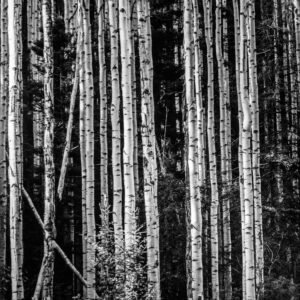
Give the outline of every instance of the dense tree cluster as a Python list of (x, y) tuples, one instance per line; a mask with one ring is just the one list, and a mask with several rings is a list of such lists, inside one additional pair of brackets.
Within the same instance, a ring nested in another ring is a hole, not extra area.
[(300, 83), (300, 1), (296, 0), (84, 0), (0, 0), (0, 299), (154, 299), (214, 299), (300, 299), (299, 253), (300, 241), (299, 123)]

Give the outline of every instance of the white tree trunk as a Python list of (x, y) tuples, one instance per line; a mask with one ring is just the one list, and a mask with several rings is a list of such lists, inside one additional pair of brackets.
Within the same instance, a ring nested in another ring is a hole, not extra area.
[(8, 130), (9, 170), (10, 204), (10, 225), (11, 271), (12, 295), (12, 300), (24, 298), (22, 271), (22, 255), (23, 251), (22, 238), (22, 232), (21, 189), (22, 178), (21, 144), (21, 122), (22, 118), (21, 111), (21, 84), (20, 80), (21, 76), (21, 56), (22, 52), (20, 52), (21, 32), (19, 11), (21, 5), (19, 1), (8, 1), (8, 36), (9, 66), (9, 79), (8, 88), (9, 96), (8, 119)]
[[(0, 70), (0, 271), (0, 275), (3, 278), (7, 266), (6, 262), (7, 254), (7, 237), (6, 239), (7, 231), (7, 206), (8, 202), (7, 177), (6, 147), (7, 131), (7, 117), (8, 85), (7, 87), (8, 79), (8, 54), (7, 31), (7, 1), (3, 0), (0, 3), (0, 39), (1, 43), (0, 50), (0, 63), (1, 61)], [(0, 283), (0, 298), (5, 296), (5, 281), (1, 280)]]
[(84, 106), (85, 149), (86, 182), (85, 183), (86, 195), (85, 199), (86, 199), (87, 249), (87, 284), (88, 282), (86, 299), (96, 299), (96, 286), (95, 261), (95, 244), (96, 240), (95, 215), (95, 186), (94, 161), (94, 93), (93, 74), (92, 59), (91, 36), (90, 11), (90, 1), (85, 1), (84, 6), (82, 1), (80, 1), (79, 10), (82, 13), (83, 35), (84, 46), (85, 82), (84, 92), (86, 96)]
[(53, 70), (54, 66), (53, 59), (52, 23), (51, 16), (51, 5), (50, 0), (43, 0), (42, 5), (43, 28), (44, 44), (44, 63), (45, 67), (44, 84), (44, 155), (45, 175), (44, 190), (45, 194), (44, 203), (44, 217), (45, 239), (44, 255), (46, 259), (46, 264), (44, 272), (43, 291), (43, 299), (53, 299), (53, 294), (54, 261), (54, 250), (52, 242), (56, 235), (55, 222), (55, 172), (53, 150), (54, 152), (54, 117), (53, 113), (54, 109), (53, 80)]
[(152, 45), (149, 1), (145, 0), (137, 0), (137, 9), (139, 44), (140, 69), (141, 83), (142, 105), (141, 111), (142, 117), (142, 135), (143, 157), (144, 183), (144, 191), (147, 233), (147, 254), (148, 288), (148, 293), (155, 299), (160, 299), (160, 272), (159, 249), (159, 222), (157, 202), (157, 169), (156, 146), (155, 130), (154, 111), (153, 78), (153, 72)]
[(212, 299), (214, 300), (219, 299), (219, 268), (218, 223), (219, 200), (217, 176), (216, 150), (215, 139), (215, 129), (214, 106), (214, 82), (213, 59), (213, 30), (212, 7), (211, 1), (203, 0), (204, 16), (205, 29), (207, 52), (207, 78), (208, 82), (207, 87), (208, 93), (207, 122), (208, 149), (209, 153), (209, 165), (211, 188), (211, 200), (210, 215), (211, 223), (210, 221), (211, 231), (211, 265), (212, 287)]

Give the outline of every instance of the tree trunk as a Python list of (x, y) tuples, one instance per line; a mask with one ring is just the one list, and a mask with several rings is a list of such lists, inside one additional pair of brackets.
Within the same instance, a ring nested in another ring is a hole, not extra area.
[(264, 275), (263, 240), (262, 217), (261, 188), (260, 163), (260, 144), (259, 121), (259, 111), (258, 94), (256, 52), (255, 14), (254, 2), (248, 4), (247, 25), (248, 65), (249, 65), (249, 84), (250, 88), (249, 97), (249, 103), (251, 107), (252, 123), (252, 161), (254, 210), (255, 242), (256, 282), (256, 291), (259, 299), (263, 299), (264, 283)]
[(124, 290), (124, 254), (123, 252), (124, 248), (123, 225), (123, 216), (122, 209), (123, 211), (122, 194), (123, 190), (122, 181), (122, 174), (121, 165), (122, 161), (121, 156), (121, 139), (120, 116), (120, 88), (119, 65), (119, 46), (118, 23), (118, 2), (111, 0), (108, 1), (108, 6), (111, 48), (111, 67), (112, 89), (111, 115), (112, 137), (112, 165), (113, 187), (113, 218), (114, 230), (115, 252), (116, 268), (117, 280), (120, 293), (123, 294)]
[[(125, 207), (124, 210), (125, 216), (124, 220), (125, 232), (125, 252), (127, 253), (134, 253), (135, 246), (136, 218), (136, 197), (134, 175), (134, 138), (135, 138), (133, 130), (134, 126), (133, 116), (132, 93), (132, 71), (131, 67), (132, 59), (132, 52), (130, 51), (131, 45), (128, 34), (130, 29), (128, 20), (130, 12), (128, 9), (128, 3), (124, 0), (119, 0), (119, 21), (120, 43), (121, 64), (122, 70), (122, 80), (121, 84), (123, 100), (123, 128), (124, 132), (123, 157), (123, 174)], [(125, 297), (128, 297), (133, 292), (136, 275), (131, 266), (134, 260), (134, 255), (131, 254), (131, 257), (125, 261), (125, 270), (126, 274), (125, 287)]]
[(255, 280), (254, 232), (253, 225), (253, 183), (252, 176), (251, 153), (251, 128), (252, 124), (250, 106), (248, 86), (248, 72), (249, 68), (248, 64), (246, 47), (247, 39), (246, 24), (247, 26), (247, 9), (245, 1), (241, 0), (240, 3), (240, 46), (239, 51), (240, 59), (239, 63), (240, 71), (240, 84), (241, 102), (243, 117), (242, 127), (240, 128), (242, 141), (242, 153), (243, 187), (244, 202), (242, 208), (244, 211), (245, 229), (244, 233), (245, 263), (243, 266), (245, 274), (245, 287), (246, 299), (252, 300), (256, 299)]
[[(99, 82), (100, 104), (100, 180), (101, 202), (101, 209), (107, 207), (108, 203), (105, 203), (105, 199), (108, 199), (108, 160), (107, 137), (107, 91), (106, 72), (105, 49), (105, 9), (103, 0), (97, 0), (98, 22), (98, 45), (99, 67)], [(102, 220), (107, 223), (108, 220)]]
[(151, 33), (150, 12), (149, 1), (145, 0), (137, 0), (137, 9), (139, 44), (140, 70), (141, 84), (142, 106), (141, 110), (142, 128), (143, 167), (144, 173), (144, 193), (147, 231), (147, 257), (148, 291), (149, 295), (155, 299), (159, 300), (161, 296), (160, 293), (160, 271), (159, 248), (159, 222), (157, 198), (157, 169), (156, 146), (154, 112), (153, 77), (152, 41)]
[(21, 189), (22, 180), (21, 133), (21, 124), (22, 116), (21, 103), (22, 105), (21, 94), (22, 82), (20, 81), (21, 75), (21, 56), (22, 54), (20, 46), (21, 40), (21, 24), (19, 12), (21, 3), (18, 1), (8, 1), (8, 24), (9, 64), (9, 83), (8, 87), (9, 91), (8, 124), (8, 130), (9, 170), (10, 204), (10, 225), (11, 271), (12, 295), (12, 300), (24, 298), (22, 271), (23, 258), (22, 223), (22, 206)]
[(208, 97), (207, 120), (208, 118), (207, 131), (208, 140), (209, 162), (209, 167), (211, 187), (211, 205), (210, 209), (211, 229), (211, 265), (212, 287), (212, 299), (214, 300), (219, 299), (219, 269), (218, 224), (219, 198), (218, 190), (217, 173), (216, 153), (215, 136), (214, 98), (214, 82), (213, 59), (213, 30), (212, 7), (211, 1), (203, 0), (204, 16), (205, 30), (207, 53), (207, 78), (208, 82), (207, 87)]
[[(198, 30), (199, 26), (198, 20), (199, 16), (198, 6), (196, 1), (185, 0), (184, 3), (184, 41), (185, 63), (185, 74), (186, 96), (187, 109), (188, 139), (188, 155), (189, 189), (191, 221), (190, 223), (191, 237), (191, 260), (192, 290), (192, 299), (203, 299), (203, 276), (202, 253), (202, 219), (201, 202), (199, 186), (199, 171), (202, 172), (199, 167), (199, 159), (197, 155), (197, 146), (203, 147), (200, 140), (200, 130), (198, 133), (198, 121), (197, 117), (201, 118), (197, 114), (202, 108), (198, 109), (198, 105), (201, 105), (200, 68), (199, 70), (200, 59), (199, 34)], [(201, 148), (199, 148), (198, 153), (202, 154)], [(194, 79), (193, 69), (196, 70)], [(195, 61), (194, 59), (193, 52), (195, 52)], [(200, 160), (202, 164), (202, 158), (200, 155)], [(199, 129), (203, 131), (201, 127)]]
[[(79, 136), (80, 152), (81, 174), (81, 196), (82, 226), (82, 268), (83, 272), (82, 273), (85, 280), (87, 279), (87, 226), (86, 203), (86, 172), (85, 149), (86, 138), (85, 131), (85, 104), (86, 100), (85, 81), (85, 74), (86, 70), (85, 68), (84, 45), (84, 39), (82, 25), (82, 12), (78, 10), (77, 14), (78, 20), (78, 37), (80, 45), (79, 60), (79, 95), (80, 99), (79, 112)], [(87, 296), (86, 292), (88, 292), (84, 286), (83, 291), (83, 297), (86, 298)]]
[[(7, 21), (7, 1), (3, 0), (0, 3), (0, 40), (1, 44), (0, 53), (0, 63), (1, 61), (0, 70), (0, 271), (1, 278), (4, 278), (7, 267), (6, 263), (7, 243), (6, 234), (7, 236), (7, 222), (8, 218), (7, 211), (8, 196), (7, 183), (7, 163), (6, 159), (7, 119), (7, 111), (8, 85), (7, 87), (8, 79), (8, 64)], [(0, 298), (4, 299), (6, 286), (4, 280), (0, 280)]]
[(85, 148), (86, 180), (86, 213), (87, 235), (87, 280), (88, 284), (87, 289), (87, 299), (96, 299), (95, 282), (96, 278), (95, 271), (95, 251), (94, 247), (96, 230), (95, 225), (95, 194), (94, 153), (94, 91), (93, 76), (91, 35), (90, 12), (90, 1), (85, 1), (84, 4), (80, 0), (79, 10), (82, 14), (83, 24), (84, 55), (85, 71), (85, 86), (84, 93), (86, 94), (84, 106), (84, 117), (85, 139)]
[(128, 17), (128, 34), (129, 40), (128, 44), (129, 52), (131, 56), (131, 61), (132, 83), (132, 101), (133, 123), (134, 145), (134, 177), (135, 183), (136, 201), (139, 201), (138, 197), (139, 197), (139, 176), (138, 153), (138, 138), (137, 109), (138, 102), (137, 93), (137, 75), (136, 77), (137, 72), (136, 68), (135, 39), (137, 22), (136, 17), (137, 13), (135, 8), (136, 6), (134, 1), (128, 0), (127, 2), (129, 14)]
[(232, 289), (231, 258), (231, 239), (230, 216), (230, 200), (229, 195), (231, 184), (232, 175), (231, 172), (231, 123), (230, 112), (229, 89), (228, 51), (228, 46), (226, 10), (227, 0), (218, 0), (216, 6), (216, 51), (218, 66), (219, 89), (220, 109), (220, 138), (221, 160), (222, 198), (222, 227), (223, 235), (222, 239), (223, 247), (222, 251), (223, 257), (223, 272), (222, 283), (224, 286), (224, 296), (227, 300), (232, 298)]
[[(276, 146), (277, 164), (275, 174), (277, 189), (277, 194), (278, 204), (282, 203), (283, 199), (283, 173), (281, 169), (280, 164), (281, 158), (283, 154), (282, 135), (282, 111), (280, 95), (280, 77), (279, 70), (275, 68), (275, 75), (274, 73), (275, 78), (274, 83), (275, 81), (275, 105), (276, 127), (276, 142), (277, 140)], [(278, 0), (273, 0), (273, 12), (274, 28), (275, 26), (274, 33), (274, 65), (279, 67), (279, 35), (278, 30), (279, 32), (278, 26), (279, 28), (278, 21)], [(267, 109), (264, 113), (267, 114)]]
[(43, 290), (43, 299), (53, 299), (53, 288), (54, 266), (54, 250), (52, 240), (55, 239), (56, 234), (55, 223), (55, 172), (53, 151), (54, 149), (54, 117), (53, 113), (54, 109), (53, 84), (53, 50), (52, 31), (51, 8), (51, 4), (50, 0), (43, 0), (42, 5), (43, 30), (44, 42), (44, 63), (45, 67), (44, 84), (44, 115), (45, 119), (44, 124), (44, 154), (45, 176), (45, 186), (44, 217), (45, 239), (44, 255), (46, 262), (44, 273)]

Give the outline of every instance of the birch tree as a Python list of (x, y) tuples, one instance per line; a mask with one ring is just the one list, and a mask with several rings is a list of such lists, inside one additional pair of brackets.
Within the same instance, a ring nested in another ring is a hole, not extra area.
[(240, 85), (239, 85), (241, 96), (241, 104), (243, 115), (242, 129), (241, 127), (242, 137), (242, 157), (243, 185), (244, 205), (243, 210), (245, 223), (244, 237), (245, 260), (244, 263), (243, 268), (245, 268), (245, 293), (246, 299), (256, 299), (255, 280), (255, 274), (254, 235), (253, 224), (254, 220), (253, 215), (253, 185), (251, 159), (251, 128), (252, 124), (250, 104), (249, 99), (248, 82), (247, 35), (246, 29), (247, 15), (247, 7), (245, 1), (241, 0), (240, 3), (240, 46), (239, 51)]
[(86, 261), (87, 265), (86, 269), (88, 286), (87, 287), (87, 299), (96, 299), (95, 282), (95, 234), (95, 194), (94, 153), (94, 92), (93, 75), (92, 58), (91, 35), (90, 12), (90, 1), (85, 1), (84, 5), (80, 0), (78, 4), (79, 13), (82, 13), (82, 23), (84, 50), (84, 64), (85, 68), (84, 79), (85, 84), (84, 89), (85, 96), (84, 111), (84, 119), (85, 149), (84, 149), (86, 173), (85, 189), (86, 215), (86, 235), (87, 241), (86, 254), (87, 252)]
[(243, 267), (242, 270), (242, 291), (243, 299), (246, 299), (246, 287), (245, 260), (245, 212), (244, 193), (243, 182), (244, 184), (243, 175), (243, 159), (242, 154), (243, 156), (242, 141), (242, 132), (241, 128), (243, 127), (243, 113), (241, 100), (240, 73), (240, 48), (241, 40), (240, 29), (239, 0), (235, 0), (233, 4), (234, 10), (234, 19), (235, 41), (235, 67), (236, 81), (236, 85), (238, 100), (238, 109), (239, 131), (238, 161), (239, 169), (239, 182), (241, 214), (241, 226), (242, 248), (242, 263)]
[[(128, 3), (124, 0), (119, 0), (119, 22), (120, 44), (121, 66), (122, 70), (121, 77), (121, 86), (123, 99), (122, 103), (123, 119), (124, 140), (123, 147), (123, 171), (124, 193), (124, 215), (125, 251), (129, 253), (134, 249), (136, 225), (135, 209), (136, 207), (136, 197), (134, 177), (134, 149), (133, 116), (132, 93), (132, 72), (131, 67), (132, 53), (129, 48), (131, 47), (128, 36), (129, 28), (128, 20), (130, 12), (128, 9)], [(126, 260), (125, 263), (126, 276), (125, 287), (125, 296), (129, 295), (133, 289), (133, 284), (135, 280), (135, 274), (130, 268), (130, 262)]]
[(11, 261), (11, 285), (12, 299), (24, 299), (22, 271), (22, 255), (23, 251), (22, 238), (22, 231), (21, 200), (21, 165), (20, 157), (21, 145), (20, 133), (21, 103), (21, 84), (20, 80), (21, 66), (21, 55), (19, 43), (21, 43), (21, 31), (19, 16), (19, 9), (20, 3), (17, 1), (9, 1), (7, 10), (8, 14), (8, 28), (9, 60), (8, 67), (9, 75), (8, 90), (9, 94), (8, 117), (8, 137), (9, 161), (10, 169), (9, 167), (10, 209), (10, 239)]
[(213, 28), (212, 5), (211, 1), (203, 0), (204, 18), (207, 53), (207, 78), (208, 82), (207, 87), (208, 98), (207, 115), (207, 135), (208, 141), (209, 163), (209, 167), (211, 190), (210, 224), (211, 228), (211, 265), (212, 287), (212, 299), (219, 299), (219, 265), (218, 242), (218, 220), (219, 200), (217, 176), (216, 150), (215, 139), (215, 128), (214, 105), (214, 82), (213, 61), (214, 57), (213, 52)]
[[(122, 193), (123, 189), (122, 185), (121, 154), (121, 144), (120, 111), (120, 102), (121, 98), (120, 93), (119, 56), (119, 46), (118, 23), (118, 2), (113, 0), (109, 0), (108, 5), (109, 21), (111, 48), (111, 67), (112, 89), (111, 115), (112, 137), (112, 165), (113, 187), (113, 219), (114, 229), (115, 251), (115, 257), (122, 257), (122, 251), (124, 248), (123, 225), (123, 215), (122, 211), (123, 207), (122, 198)], [(116, 273), (121, 275), (123, 271), (122, 265), (116, 264)], [(121, 285), (120, 289), (123, 290), (123, 278), (120, 278), (119, 284)]]
[[(7, 178), (6, 148), (7, 130), (7, 101), (8, 91), (7, 87), (8, 79), (8, 64), (7, 21), (7, 2), (3, 0), (0, 3), (0, 63), (0, 192), (0, 259), (0, 263), (1, 277), (5, 275), (5, 271), (7, 267), (6, 263), (7, 251), (7, 246), (6, 248), (7, 241), (6, 237), (7, 233), (7, 209), (8, 201)], [(4, 298), (5, 285), (4, 280), (0, 280), (0, 297)]]
[(259, 113), (258, 94), (257, 71), (256, 46), (255, 19), (255, 5), (253, 1), (247, 4), (247, 45), (248, 55), (249, 77), (249, 101), (251, 108), (252, 128), (252, 156), (253, 190), (254, 211), (255, 243), (256, 281), (257, 295), (261, 296), (263, 295), (264, 273), (263, 246), (262, 210), (261, 193), (260, 159), (260, 146), (259, 123)]
[[(81, 175), (81, 192), (82, 232), (82, 265), (83, 275), (84, 279), (87, 279), (87, 226), (86, 203), (86, 172), (85, 149), (86, 138), (85, 135), (85, 104), (86, 98), (85, 83), (85, 67), (84, 44), (84, 39), (82, 25), (82, 12), (79, 10), (80, 6), (77, 13), (78, 21), (78, 37), (80, 46), (79, 55), (79, 94), (80, 98), (79, 113), (79, 135), (80, 153)], [(87, 288), (83, 288), (83, 297), (86, 297)]]
[(148, 293), (155, 299), (160, 299), (160, 270), (159, 247), (159, 222), (157, 196), (157, 184), (158, 180), (157, 175), (156, 142), (155, 133), (154, 106), (153, 83), (153, 71), (152, 46), (152, 42), (150, 16), (150, 3), (146, 0), (137, 0), (137, 7), (138, 28), (139, 46), (140, 68), (142, 104), (141, 112), (142, 116), (142, 145), (143, 149), (144, 191), (145, 206), (147, 233), (147, 255)]
[(138, 126), (137, 121), (138, 117), (137, 116), (138, 110), (137, 106), (138, 102), (137, 97), (137, 72), (135, 60), (136, 60), (135, 45), (135, 39), (137, 28), (137, 15), (135, 2), (131, 0), (127, 0), (127, 5), (129, 14), (128, 15), (128, 37), (130, 42), (128, 42), (128, 50), (130, 54), (131, 58), (131, 72), (132, 78), (131, 82), (132, 96), (133, 130), (134, 138), (134, 177), (135, 183), (136, 201), (139, 201), (138, 197), (139, 193), (139, 186), (140, 182), (139, 177), (138, 152), (139, 151), (138, 142)]
[(105, 203), (105, 199), (108, 199), (108, 159), (107, 136), (107, 84), (106, 79), (107, 75), (106, 72), (105, 49), (105, 4), (103, 0), (97, 0), (98, 20), (98, 45), (99, 67), (99, 82), (100, 104), (100, 180), (101, 202), (101, 208), (107, 207), (107, 203)]
[(43, 292), (43, 299), (53, 298), (54, 257), (54, 249), (51, 241), (56, 237), (55, 220), (55, 173), (53, 149), (54, 147), (54, 117), (53, 113), (54, 109), (53, 78), (53, 70), (54, 66), (53, 57), (52, 22), (51, 15), (51, 4), (50, 0), (43, 0), (42, 5), (43, 32), (44, 46), (44, 63), (45, 67), (44, 86), (44, 114), (45, 118), (44, 123), (44, 149), (45, 183), (44, 218), (45, 238), (44, 255), (46, 262), (44, 271)]
[[(198, 133), (197, 107), (201, 100), (199, 65), (200, 59), (200, 53), (198, 37), (198, 21), (199, 13), (197, 8), (196, 1), (185, 0), (184, 3), (184, 46), (185, 68), (185, 76), (187, 112), (188, 156), (189, 195), (190, 208), (191, 252), (192, 299), (203, 298), (203, 286), (202, 245), (202, 225), (201, 204), (199, 190), (199, 169), (197, 152), (198, 141), (201, 138)], [(196, 68), (196, 77), (194, 80), (194, 68)], [(202, 159), (200, 149), (198, 149), (200, 156), (200, 160)], [(195, 62), (193, 54), (195, 50)], [(194, 85), (196, 88), (196, 98), (195, 93)], [(194, 10), (191, 8), (194, 4)]]
[(232, 299), (232, 288), (231, 284), (232, 280), (231, 267), (231, 239), (230, 216), (230, 201), (229, 194), (232, 177), (231, 170), (231, 120), (230, 116), (229, 85), (228, 54), (228, 36), (226, 13), (225, 14), (227, 1), (218, 0), (216, 4), (216, 33), (215, 37), (216, 41), (216, 52), (218, 67), (219, 90), (220, 108), (220, 137), (221, 159), (222, 196), (222, 229), (223, 235), (222, 239), (223, 245), (223, 262), (224, 268), (223, 281), (225, 294), (224, 295), (226, 299)]

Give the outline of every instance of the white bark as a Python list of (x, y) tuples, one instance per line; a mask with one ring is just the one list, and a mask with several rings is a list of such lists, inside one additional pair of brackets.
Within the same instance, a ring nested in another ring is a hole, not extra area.
[(159, 249), (159, 222), (157, 198), (157, 168), (156, 145), (155, 131), (154, 110), (153, 79), (153, 69), (151, 27), (150, 20), (150, 12), (149, 1), (145, 0), (137, 0), (137, 9), (139, 44), (140, 69), (141, 83), (142, 105), (141, 111), (142, 117), (142, 136), (143, 158), (144, 182), (144, 192), (147, 232), (147, 257), (148, 293), (155, 299), (160, 299), (160, 272)]
[(43, 28), (44, 44), (44, 63), (45, 67), (44, 84), (44, 147), (44, 159), (45, 173), (44, 191), (45, 195), (44, 202), (44, 217), (45, 239), (44, 256), (47, 260), (44, 272), (43, 291), (43, 299), (53, 299), (53, 294), (54, 261), (54, 251), (52, 241), (56, 236), (55, 221), (55, 172), (53, 151), (54, 149), (54, 117), (53, 113), (54, 109), (53, 78), (53, 70), (54, 66), (53, 61), (53, 50), (52, 31), (51, 8), (50, 0), (43, 0), (42, 5)]
[(208, 68), (207, 78), (208, 82), (207, 87), (208, 92), (207, 125), (208, 148), (209, 154), (209, 166), (211, 189), (211, 199), (210, 216), (211, 220), (210, 224), (211, 228), (211, 265), (212, 287), (212, 300), (219, 299), (219, 265), (218, 226), (219, 196), (218, 190), (217, 173), (216, 153), (215, 136), (214, 100), (214, 82), (213, 59), (213, 30), (212, 7), (211, 1), (207, 0), (203, 0), (205, 29), (207, 52), (207, 60)]
[(96, 286), (95, 261), (95, 236), (96, 232), (95, 223), (95, 194), (94, 153), (94, 95), (93, 74), (92, 59), (91, 36), (90, 11), (90, 1), (85, 1), (84, 6), (82, 1), (80, 1), (79, 9), (79, 13), (82, 13), (83, 35), (84, 46), (85, 82), (84, 93), (86, 94), (84, 106), (85, 149), (86, 179), (86, 193), (85, 197), (86, 201), (87, 246), (87, 282), (88, 282), (86, 299), (96, 299)]
[(19, 299), (23, 299), (24, 295), (22, 273), (22, 235), (21, 196), (20, 186), (21, 182), (20, 153), (21, 149), (20, 128), (21, 108), (21, 89), (20, 74), (21, 70), (20, 61), (20, 47), (21, 27), (19, 27), (19, 1), (8, 1), (8, 39), (9, 62), (8, 66), (9, 74), (8, 90), (9, 94), (8, 115), (8, 136), (9, 164), (10, 166), (9, 171), (10, 203), (10, 238), (11, 260), (11, 284), (12, 300)]
[[(8, 79), (8, 58), (7, 27), (7, 1), (2, 0), (0, 3), (0, 61), (0, 130), (0, 271), (0, 276), (4, 276), (4, 272), (7, 266), (6, 262), (7, 254), (7, 237), (6, 239), (7, 231), (7, 207), (8, 203), (7, 176), (6, 148), (7, 130), (7, 115), (8, 85), (7, 87)], [(5, 296), (5, 283), (2, 279), (0, 282), (0, 298)]]
[[(121, 139), (120, 116), (120, 88), (119, 65), (119, 47), (118, 24), (118, 3), (113, 0), (109, 0), (108, 7), (111, 48), (111, 67), (112, 89), (111, 115), (112, 135), (112, 159), (113, 193), (113, 218), (114, 228), (115, 254), (116, 260), (122, 261), (124, 245), (123, 228), (123, 215), (122, 211), (123, 207), (122, 198), (122, 182), (121, 159)], [(122, 264), (116, 264), (116, 272), (118, 275), (118, 283), (120, 287), (120, 291), (124, 289), (123, 275), (124, 265)]]
[[(133, 130), (134, 126), (133, 119), (132, 90), (132, 80), (131, 59), (132, 59), (130, 50), (131, 46), (129, 42), (129, 35), (128, 37), (129, 27), (128, 20), (130, 11), (128, 9), (128, 3), (124, 0), (119, 0), (119, 21), (120, 43), (121, 62), (122, 72), (122, 80), (121, 84), (123, 100), (123, 128), (124, 132), (123, 159), (123, 174), (125, 206), (124, 212), (125, 212), (124, 222), (125, 228), (124, 227), (125, 237), (125, 252), (132, 252), (135, 242), (136, 220), (135, 212), (136, 206), (136, 197), (134, 175), (134, 134)], [(126, 273), (125, 290), (125, 296), (129, 295), (133, 290), (133, 285), (135, 281), (135, 275), (130, 266), (131, 259), (125, 262)]]

